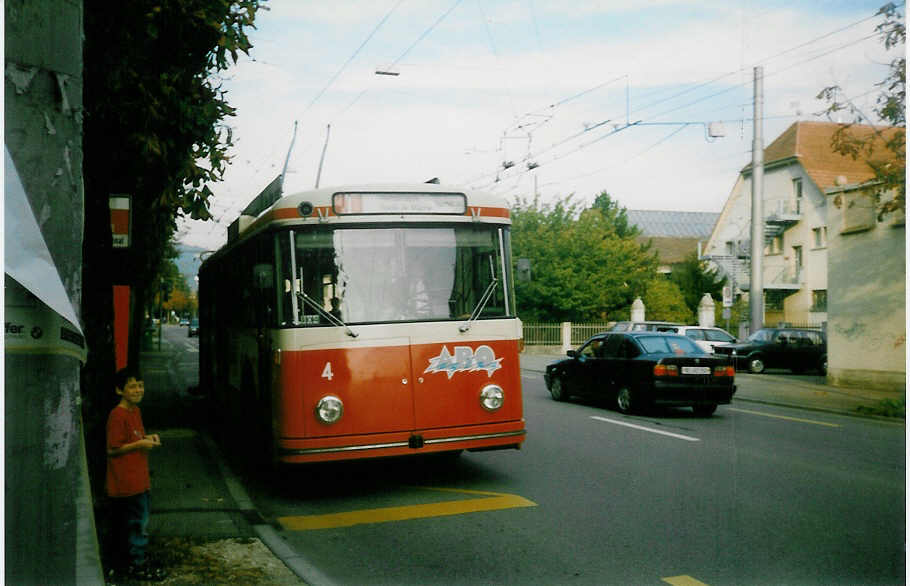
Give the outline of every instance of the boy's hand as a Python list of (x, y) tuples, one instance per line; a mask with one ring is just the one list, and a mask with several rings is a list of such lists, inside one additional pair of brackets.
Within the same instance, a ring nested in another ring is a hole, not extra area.
[(161, 445), (160, 436), (157, 434), (150, 434), (145, 436), (146, 439), (148, 439), (152, 440), (155, 444), (156, 445), (160, 446)]
[(150, 450), (156, 447), (160, 446), (160, 441), (157, 441), (148, 436), (136, 442), (139, 448), (145, 450)]

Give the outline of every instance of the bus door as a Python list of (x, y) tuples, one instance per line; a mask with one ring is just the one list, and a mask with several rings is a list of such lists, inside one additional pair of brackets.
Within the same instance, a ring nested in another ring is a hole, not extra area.
[[(518, 362), (517, 342), (513, 340), (503, 341), (441, 343), (412, 345), (411, 350), (414, 384), (415, 423), (417, 430), (481, 424), (497, 421), (521, 419), (520, 388), (520, 366)], [(480, 392), (488, 384), (498, 384), (505, 392), (506, 402), (496, 413), (489, 412), (480, 407)]]
[(300, 353), (301, 364), (299, 372), (303, 373), (302, 386), (305, 390), (305, 405), (314, 406), (326, 395), (335, 395), (343, 401), (344, 415), (338, 423), (331, 425), (318, 425), (307, 429), (307, 436), (322, 437), (408, 431), (414, 429), (413, 379), (407, 338), (370, 340), (371, 346), (337, 349), (311, 350)]

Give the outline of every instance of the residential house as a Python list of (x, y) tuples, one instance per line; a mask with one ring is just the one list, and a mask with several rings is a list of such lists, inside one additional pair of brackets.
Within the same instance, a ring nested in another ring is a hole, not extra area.
[(671, 274), (673, 265), (683, 262), (687, 256), (698, 251), (700, 245), (706, 242), (720, 214), (708, 212), (627, 210), (626, 214), (630, 225), (636, 225), (641, 233), (637, 240), (643, 243), (650, 241), (658, 255), (659, 263), (658, 271), (664, 274)]
[[(834, 188), (839, 177), (844, 184), (860, 184), (874, 178), (873, 172), (860, 156), (858, 160), (836, 153), (832, 148), (832, 137), (841, 124), (826, 122), (796, 122), (764, 149), (763, 199), (763, 234), (762, 283), (764, 294), (764, 324), (786, 323), (798, 326), (824, 326), (828, 320), (828, 250), (829, 228), (827, 213), (826, 190)], [(742, 168), (703, 252), (703, 257), (714, 262), (731, 281), (737, 294), (749, 293), (750, 285), (752, 164)], [(872, 133), (873, 127), (854, 125), (853, 132)]]

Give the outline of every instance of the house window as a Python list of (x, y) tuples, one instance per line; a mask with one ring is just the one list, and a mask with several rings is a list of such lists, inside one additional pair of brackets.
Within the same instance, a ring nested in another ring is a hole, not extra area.
[(812, 306), (810, 311), (815, 312), (827, 312), (827, 290), (812, 290)]
[(822, 248), (825, 246), (826, 236), (826, 228), (824, 227), (812, 228), (814, 248)]
[(782, 311), (784, 308), (784, 300), (786, 296), (786, 292), (782, 290), (773, 290), (765, 290), (765, 309), (773, 311)]
[(801, 211), (803, 193), (802, 182), (802, 178), (794, 178), (793, 181), (793, 190), (795, 198), (796, 206), (796, 212), (798, 215)]
[(797, 283), (802, 282), (801, 275), (803, 268), (803, 246), (792, 246), (793, 254), (793, 261), (794, 275)]
[(779, 235), (772, 238), (765, 247), (765, 255), (774, 255), (782, 253), (783, 243), (783, 235)]
[(735, 243), (732, 241), (727, 241), (725, 244), (725, 254), (728, 256), (734, 256), (735, 254)]

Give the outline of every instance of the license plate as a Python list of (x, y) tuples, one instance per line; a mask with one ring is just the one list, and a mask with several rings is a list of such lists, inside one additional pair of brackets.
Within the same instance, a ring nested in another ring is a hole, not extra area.
[(711, 368), (699, 366), (700, 367), (686, 366), (682, 366), (682, 374), (687, 375), (707, 375), (711, 374)]

